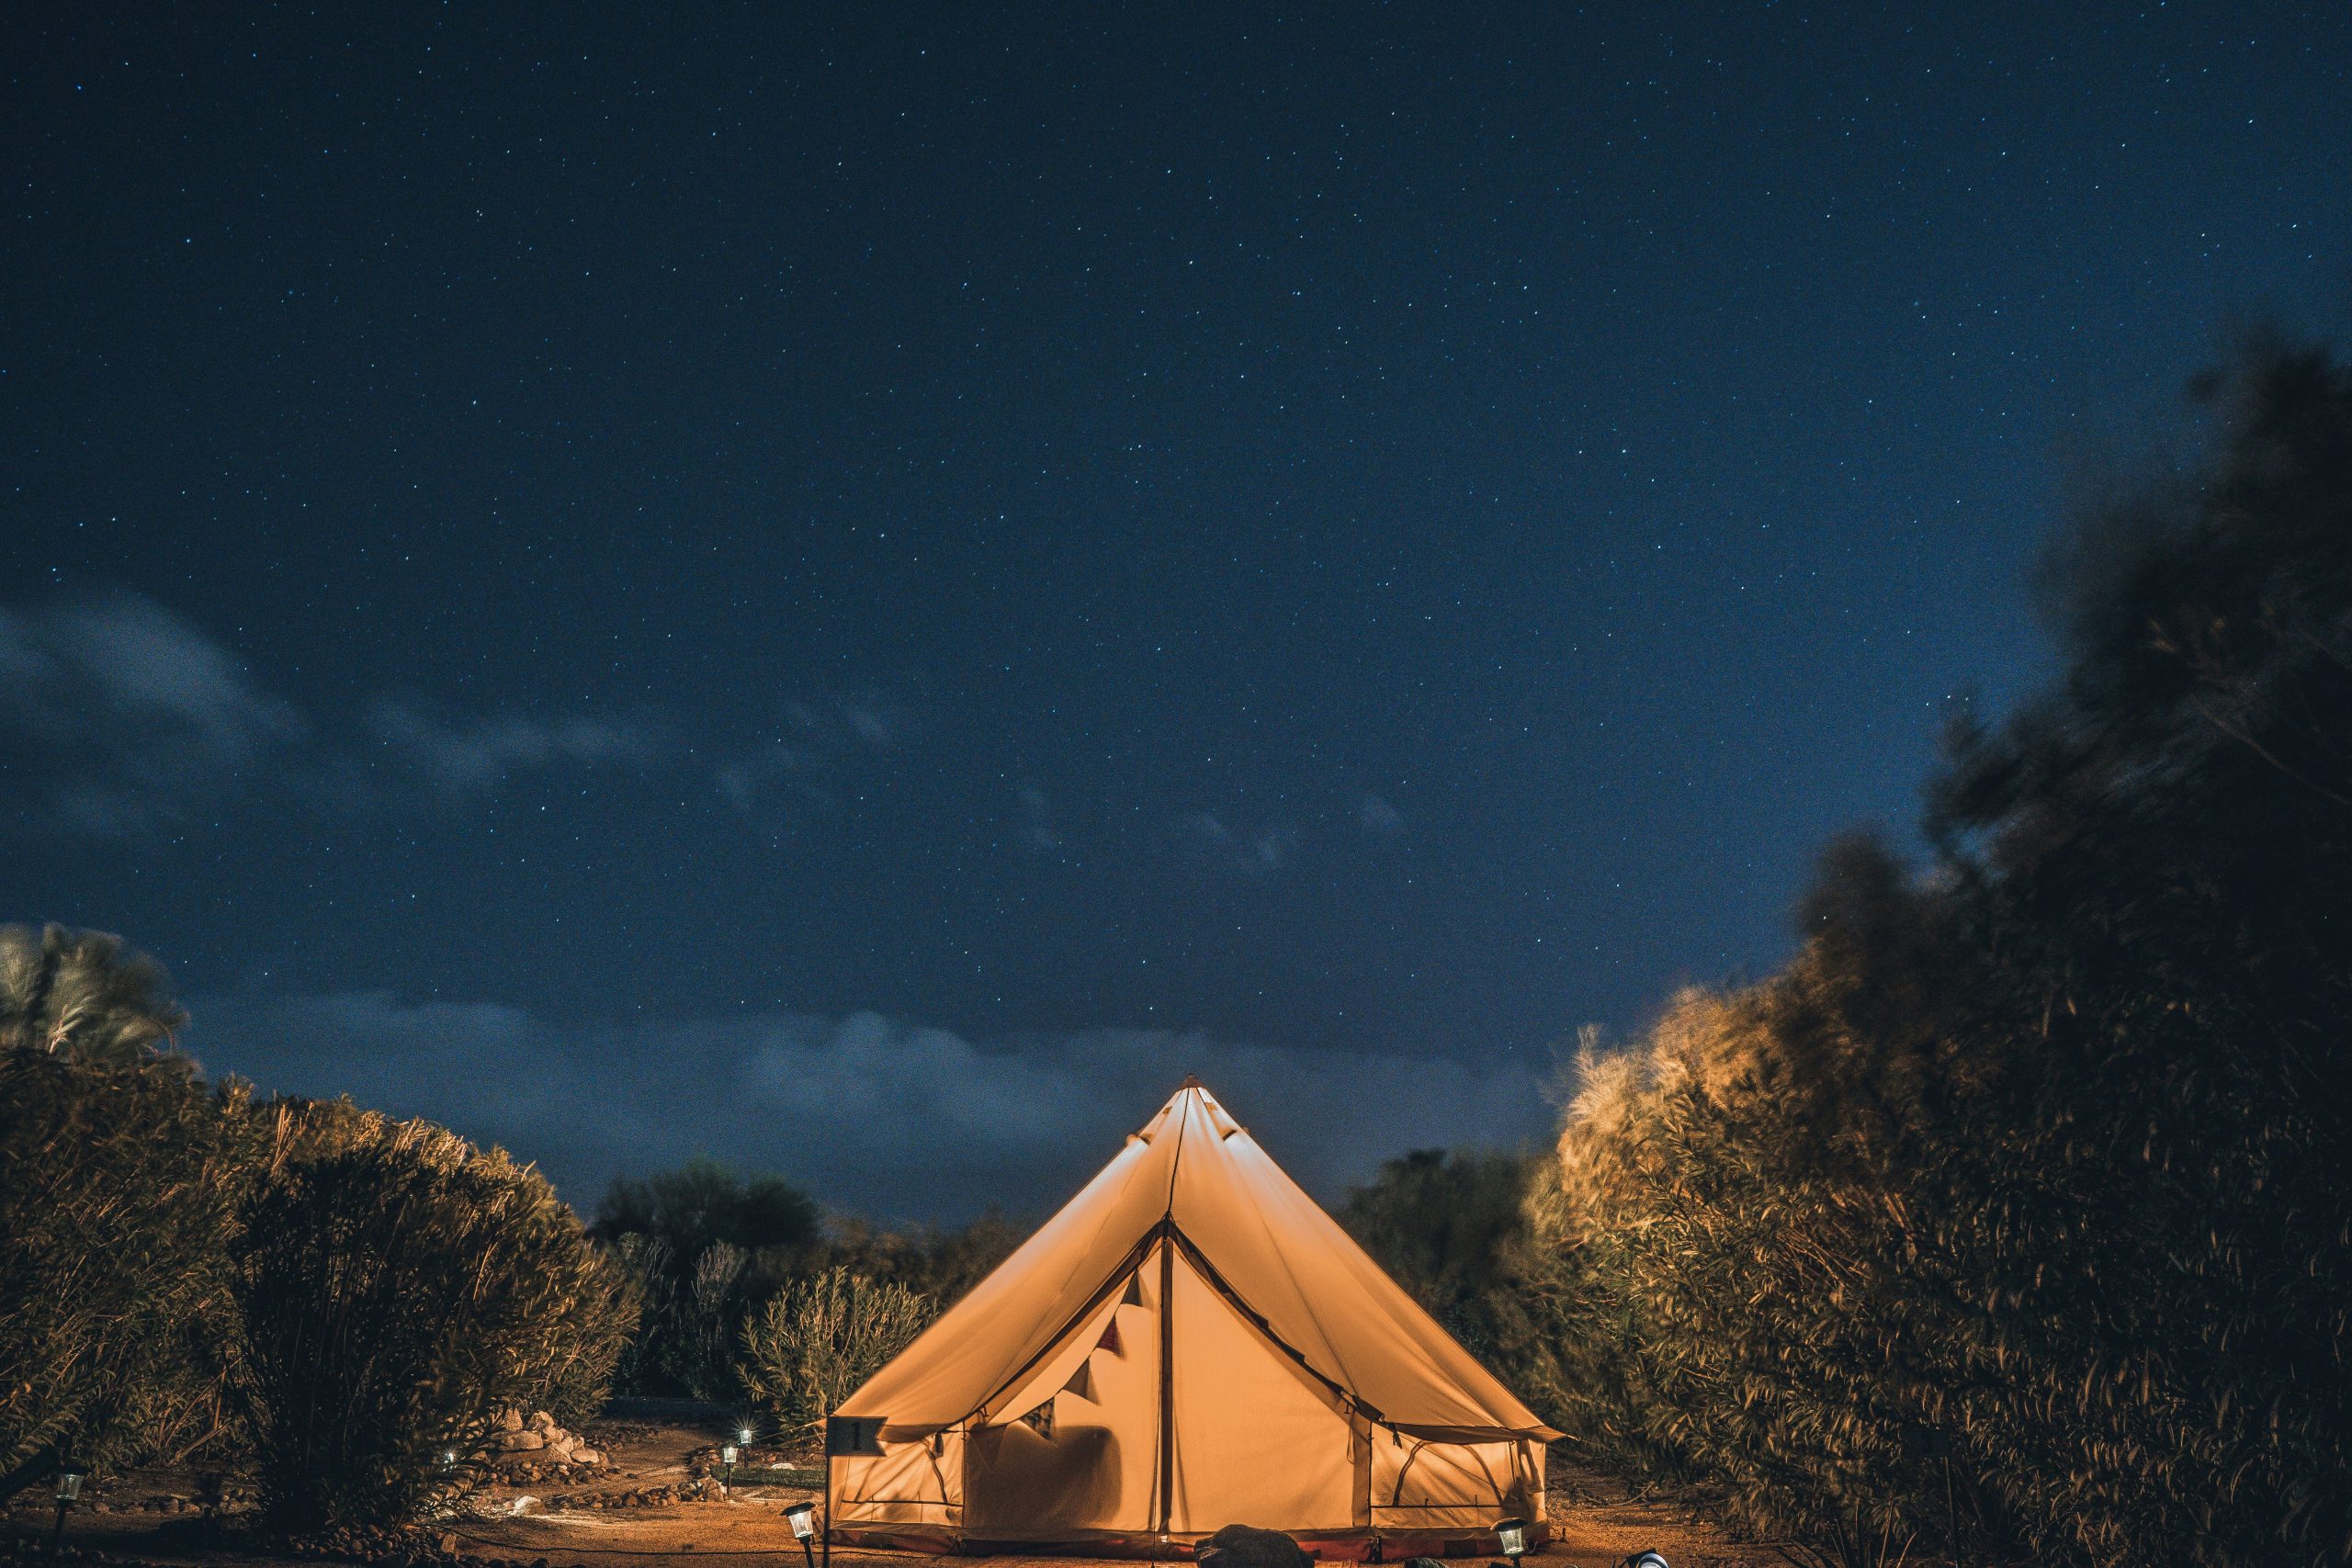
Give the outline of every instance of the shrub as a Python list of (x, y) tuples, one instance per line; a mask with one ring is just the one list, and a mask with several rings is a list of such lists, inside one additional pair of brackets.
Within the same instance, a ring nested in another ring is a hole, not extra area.
[(1351, 1235), (1462, 1344), (1548, 1416), (1559, 1380), (1547, 1303), (1533, 1292), (1530, 1270), (1535, 1260), (1525, 1198), (1537, 1161), (1508, 1151), (1420, 1149), (1385, 1162), (1373, 1182), (1352, 1189), (1336, 1216)]
[(478, 1450), (503, 1408), (541, 1404), (571, 1376), (595, 1382), (595, 1364), (628, 1330), (629, 1302), (620, 1275), (537, 1173), (423, 1122), (397, 1122), (340, 1103), (281, 1101), (261, 1111), (270, 1145), (245, 1213), (233, 1284), (245, 1333), (230, 1387), (254, 1438), (266, 1518), (285, 1531), (403, 1522), (478, 1479)]
[(1815, 1562), (1857, 1564), (1925, 1554), (2105, 1564), (2352, 1559), (2352, 1186), (2344, 1182), (2338, 1111), (2352, 1096), (2352, 377), (2318, 354), (2266, 351), (2250, 360), (2212, 462), (2190, 482), (2119, 500), (2075, 548), (2065, 682), (1997, 733), (1963, 728), (1930, 806), (1933, 872), (1915, 877), (1866, 840), (1834, 848), (1800, 919), (1805, 943), (1784, 971), (1753, 988), (1686, 997), (1632, 1054), (1592, 1063), (1531, 1211), (1550, 1251), (1549, 1290), (1571, 1379), (1562, 1420), (1598, 1455), (1721, 1486), (1736, 1519)]
[(820, 1219), (815, 1202), (778, 1176), (738, 1174), (716, 1161), (697, 1158), (676, 1169), (641, 1179), (616, 1179), (599, 1204), (594, 1232), (622, 1260), (642, 1303), (642, 1328), (638, 1343), (619, 1367), (620, 1385), (631, 1392), (718, 1400), (740, 1396), (733, 1366), (735, 1335), (746, 1312), (804, 1268), (808, 1250), (820, 1242)]
[(932, 1301), (895, 1283), (876, 1281), (838, 1267), (791, 1283), (742, 1325), (741, 1376), (744, 1386), (787, 1441), (822, 1419), (916, 1337), (936, 1314)]
[(732, 1361), (733, 1338), (742, 1313), (741, 1288), (747, 1255), (728, 1242), (718, 1241), (702, 1249), (683, 1283), (675, 1288), (670, 1301), (659, 1366), (667, 1383), (699, 1400), (722, 1400), (733, 1397), (739, 1390)]
[(233, 1231), (241, 1159), (241, 1096), (207, 1094), (183, 1058), (82, 1066), (65, 1055), (24, 1047), (0, 1050), (0, 1474), (51, 1449), (70, 1448), (98, 1461), (183, 1452), (215, 1429), (210, 1354), (226, 1330), (229, 1287), (225, 1247)]

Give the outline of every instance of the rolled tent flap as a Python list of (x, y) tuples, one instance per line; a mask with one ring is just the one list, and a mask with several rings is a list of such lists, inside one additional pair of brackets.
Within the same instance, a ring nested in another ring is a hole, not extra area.
[[(923, 1442), (937, 1462), (952, 1445), (963, 1469), (952, 1485), (931, 1465), (865, 1465), (860, 1495), (839, 1499), (842, 1531), (899, 1540), (912, 1504), (929, 1542), (1056, 1542), (1195, 1535), (1241, 1517), (1317, 1535), (1411, 1529), (1415, 1518), (1455, 1531), (1512, 1513), (1541, 1520), (1542, 1443), (1556, 1436), (1463, 1348), (1309, 1199), (1197, 1083), (1189, 1081), (1071, 1201), (835, 1413), (881, 1418), (884, 1447)], [(1441, 1495), (1378, 1496), (1375, 1434), (1402, 1442), (1452, 1447), (1399, 1471), (1400, 1484)], [(888, 1496), (893, 1476), (923, 1497)]]

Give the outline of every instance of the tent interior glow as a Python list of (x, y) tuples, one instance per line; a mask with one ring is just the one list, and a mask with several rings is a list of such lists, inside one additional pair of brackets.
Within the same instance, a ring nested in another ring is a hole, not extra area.
[(943, 1550), (1074, 1542), (1109, 1552), (1200, 1537), (1240, 1518), (1314, 1541), (1380, 1537), (1389, 1554), (1484, 1549), (1503, 1518), (1544, 1518), (1544, 1444), (1555, 1436), (1413, 1301), (1283, 1172), (1196, 1080), (1189, 1080), (1090, 1183), (973, 1291), (842, 1404), (836, 1415), (880, 1423), (879, 1453), (829, 1458), (836, 1539)]

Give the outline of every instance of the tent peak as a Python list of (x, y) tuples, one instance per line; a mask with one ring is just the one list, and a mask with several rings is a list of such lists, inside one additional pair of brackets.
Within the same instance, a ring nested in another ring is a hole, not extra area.
[(1193, 1074), (1187, 1074), (1180, 1087), (1179, 1092), (1193, 1089), (1204, 1089), (1207, 1088), (1198, 1076)]

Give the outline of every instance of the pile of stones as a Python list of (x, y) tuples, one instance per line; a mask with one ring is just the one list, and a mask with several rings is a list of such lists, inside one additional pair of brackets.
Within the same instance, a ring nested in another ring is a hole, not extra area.
[(531, 1480), (572, 1470), (603, 1468), (606, 1461), (605, 1454), (589, 1445), (584, 1439), (562, 1429), (547, 1411), (536, 1411), (526, 1416), (519, 1409), (505, 1411), (488, 1445), (492, 1462), (501, 1468), (522, 1471)]

